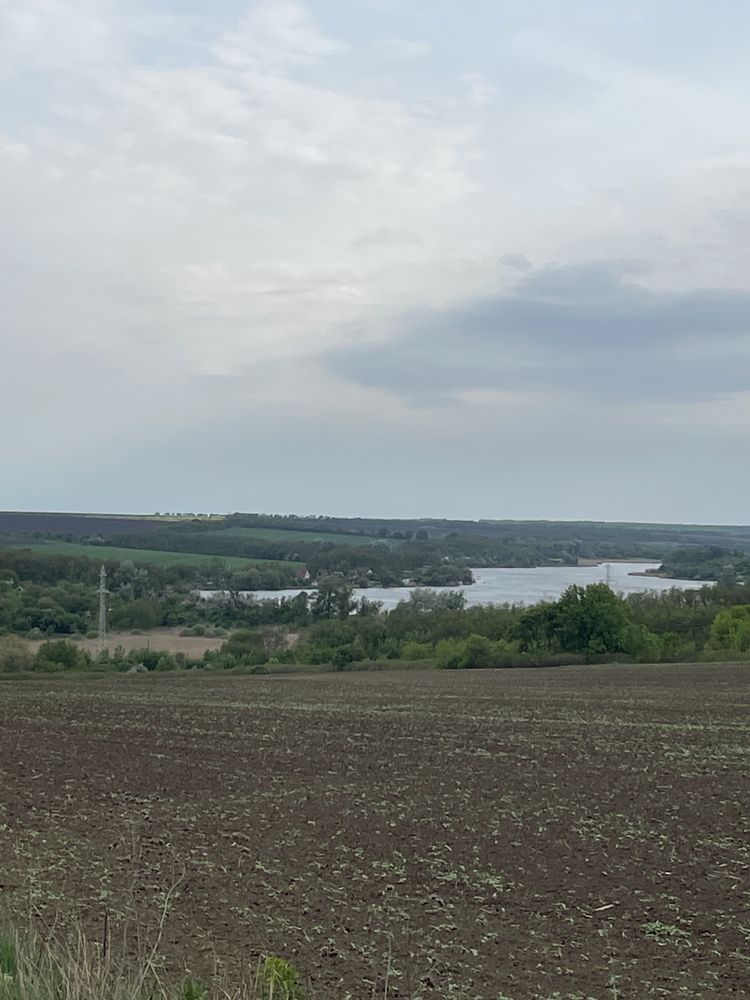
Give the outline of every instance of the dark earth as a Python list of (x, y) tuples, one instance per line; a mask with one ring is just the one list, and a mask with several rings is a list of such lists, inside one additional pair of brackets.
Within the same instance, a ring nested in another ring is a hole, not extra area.
[(725, 664), (444, 672), (387, 672), (286, 676), (149, 675), (0, 682), (0, 903), (45, 927), (79, 918), (94, 936), (108, 922), (112, 936), (135, 951), (165, 916), (158, 949), (173, 971), (230, 975), (267, 953), (293, 960), (312, 1000), (442, 998), (465, 1000), (627, 1000), (750, 996), (750, 795), (750, 666)]

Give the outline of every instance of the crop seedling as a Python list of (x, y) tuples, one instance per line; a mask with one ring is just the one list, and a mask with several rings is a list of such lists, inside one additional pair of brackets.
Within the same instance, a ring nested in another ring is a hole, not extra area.
[(689, 933), (674, 925), (666, 924), (660, 921), (653, 921), (642, 925), (647, 937), (657, 941), (661, 945), (669, 943), (689, 943)]

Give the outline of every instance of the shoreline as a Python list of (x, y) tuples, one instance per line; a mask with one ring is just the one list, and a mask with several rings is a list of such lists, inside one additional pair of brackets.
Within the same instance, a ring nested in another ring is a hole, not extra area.
[(649, 565), (659, 563), (659, 560), (651, 558), (618, 558), (614, 559), (598, 558), (588, 558), (580, 557), (577, 562), (577, 567), (585, 567), (589, 568), (608, 564), (640, 564)]

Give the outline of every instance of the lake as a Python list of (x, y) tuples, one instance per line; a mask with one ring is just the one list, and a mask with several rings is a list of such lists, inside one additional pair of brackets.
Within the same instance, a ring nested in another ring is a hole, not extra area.
[[(675, 587), (683, 589), (696, 589), (705, 584), (697, 581), (682, 581), (635, 575), (650, 569), (657, 569), (660, 563), (626, 562), (615, 562), (594, 566), (562, 566), (523, 568), (494, 568), (474, 569), (475, 584), (467, 586), (424, 588), (438, 592), (449, 590), (464, 592), (468, 606), (505, 603), (528, 605), (559, 598), (565, 589), (572, 584), (583, 586), (598, 582), (606, 582), (608, 574), (611, 588), (621, 594), (649, 591), (664, 591)], [(355, 589), (355, 597), (365, 596), (370, 600), (382, 602), (384, 609), (393, 609), (400, 601), (407, 600), (414, 587), (383, 588)], [(278, 591), (246, 591), (242, 595), (259, 600), (278, 600), (283, 597), (295, 597), (300, 590), (282, 590)], [(201, 596), (207, 598), (216, 595), (216, 591), (200, 591)]]

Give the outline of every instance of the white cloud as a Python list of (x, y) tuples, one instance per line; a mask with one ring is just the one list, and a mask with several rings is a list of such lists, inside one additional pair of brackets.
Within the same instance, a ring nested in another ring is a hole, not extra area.
[(461, 80), (466, 87), (469, 105), (475, 108), (484, 108), (492, 103), (497, 96), (497, 89), (486, 77), (479, 73), (473, 72), (463, 74)]
[(411, 60), (424, 58), (430, 54), (432, 47), (429, 42), (422, 40), (398, 39), (381, 39), (374, 43), (375, 52), (385, 58), (395, 60)]
[(306, 6), (297, 0), (259, 0), (241, 20), (237, 28), (221, 36), (213, 48), (220, 60), (230, 66), (262, 67), (272, 70), (282, 70), (290, 67), (313, 65), (323, 59), (340, 54), (349, 48), (343, 41), (327, 37), (321, 32)]
[(0, 135), (0, 155), (16, 161), (22, 161), (27, 159), (29, 155), (29, 148), (25, 143), (9, 140)]

